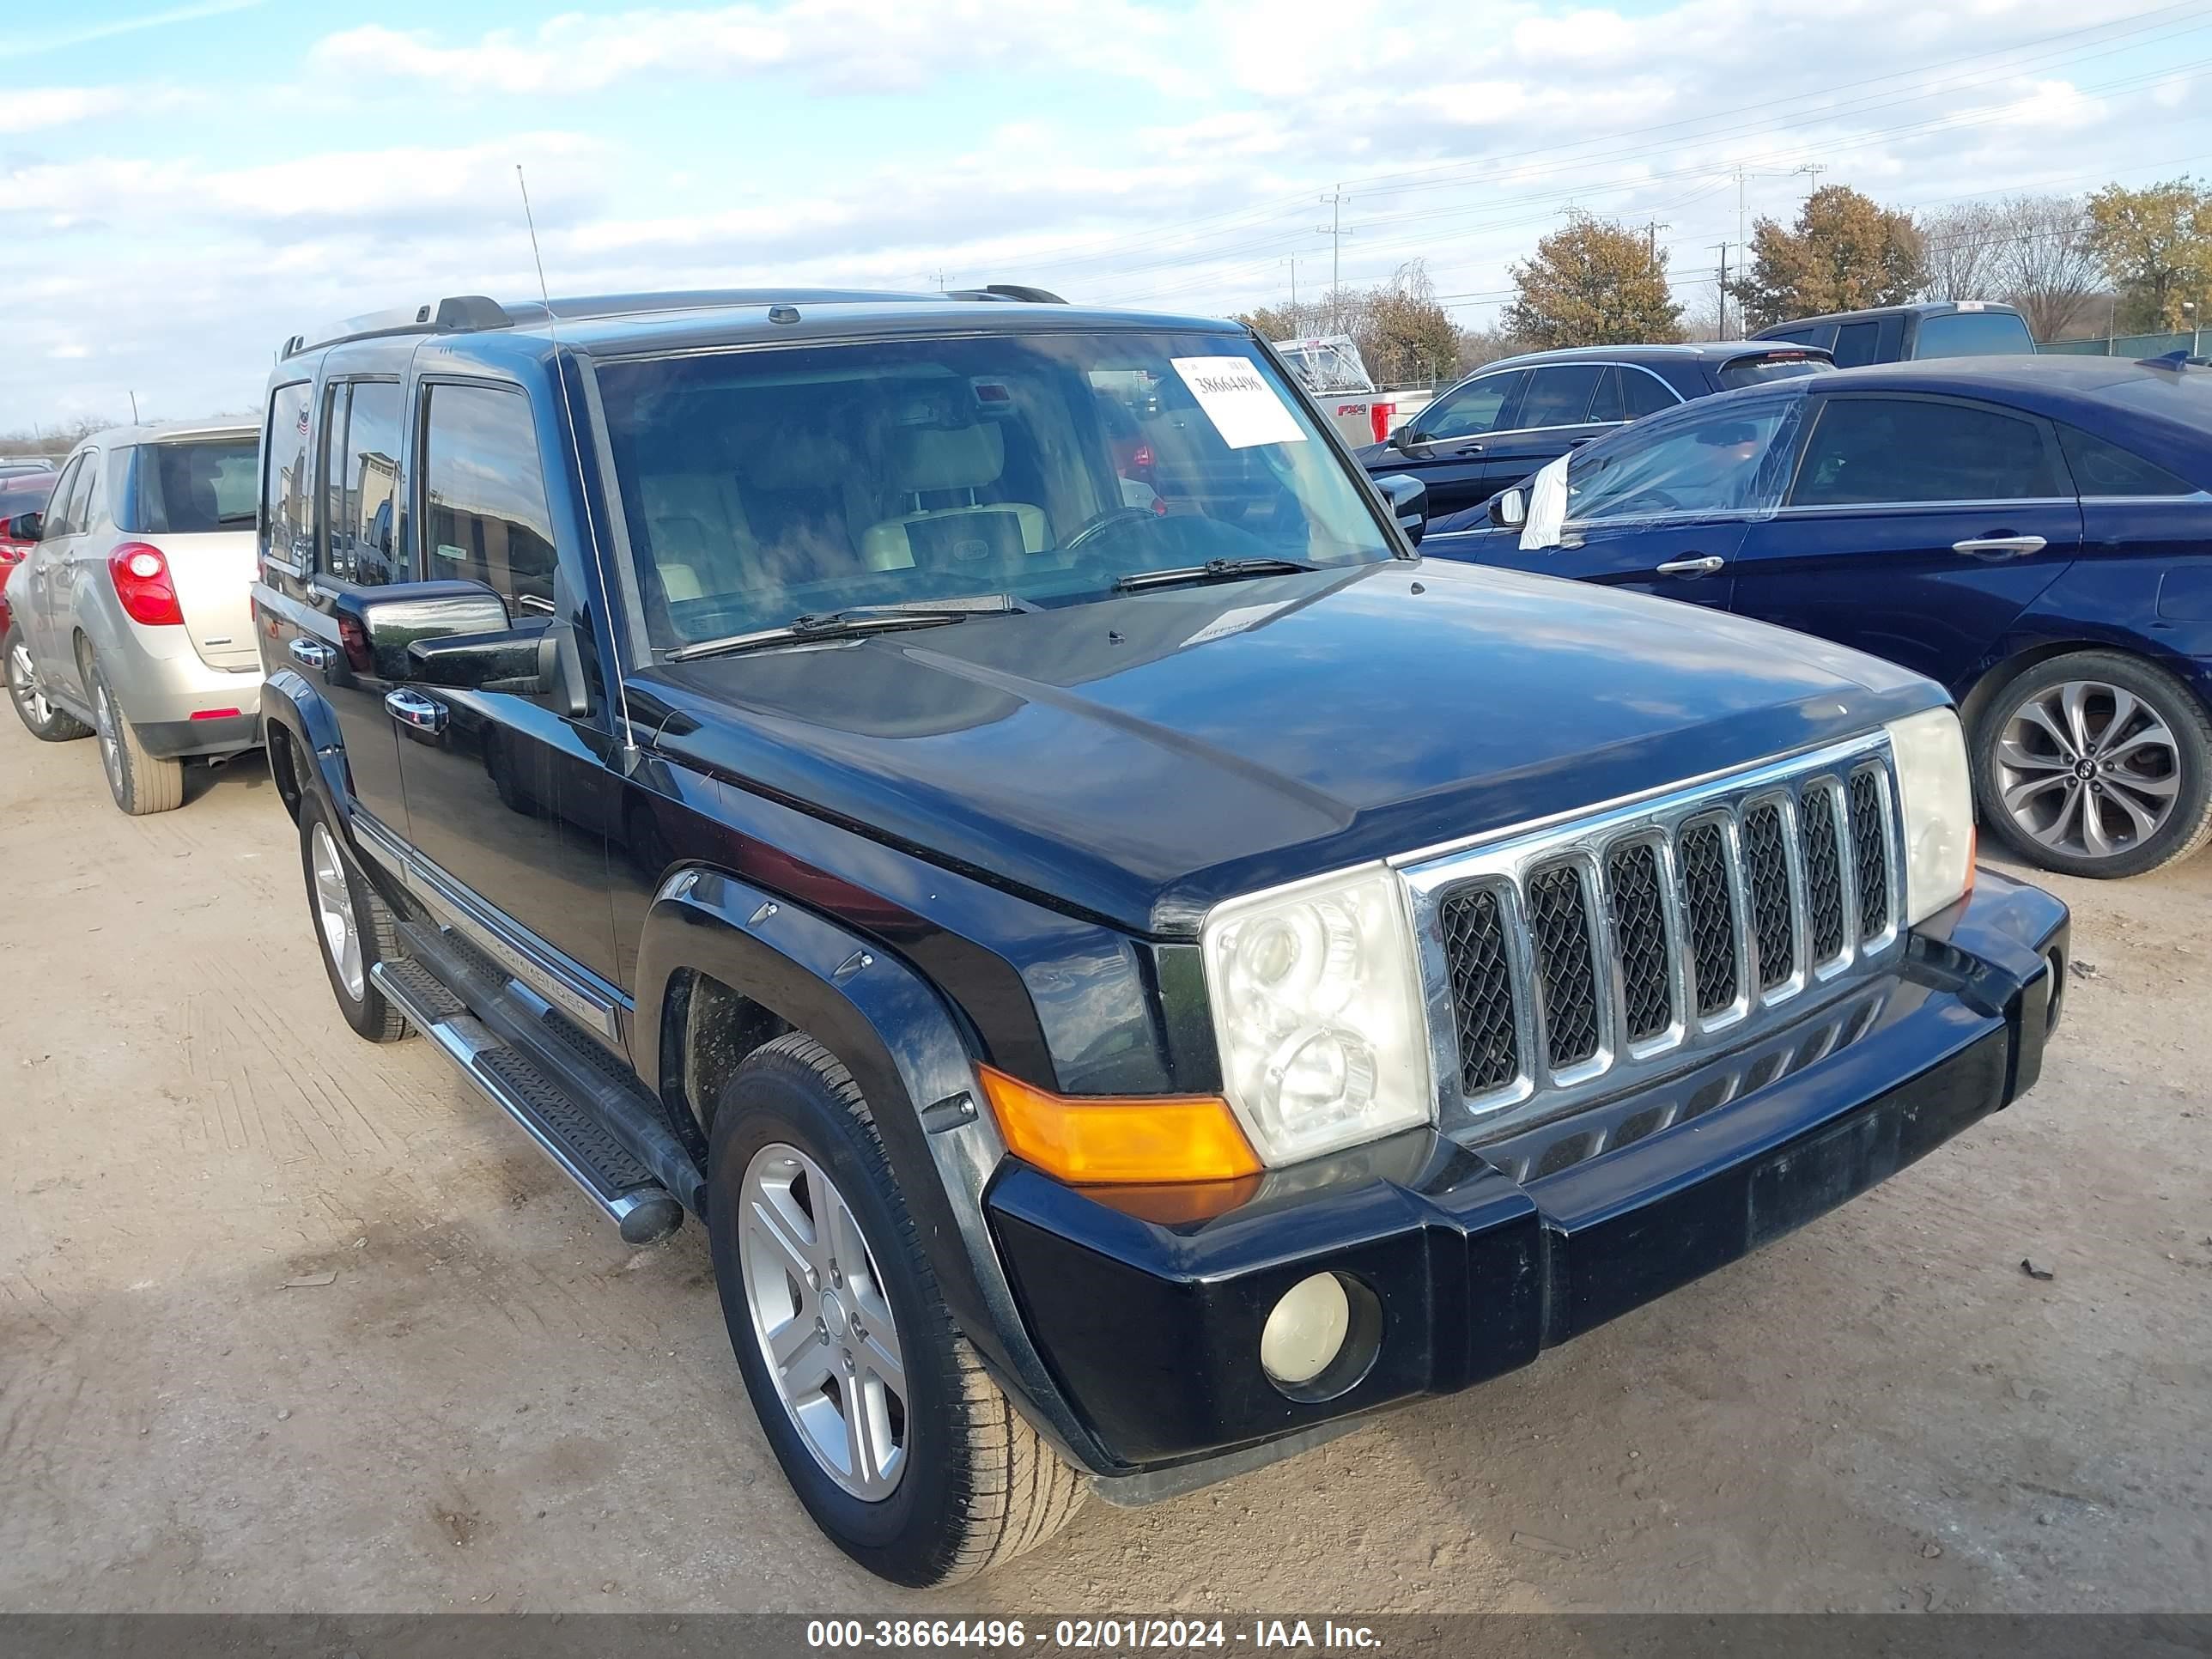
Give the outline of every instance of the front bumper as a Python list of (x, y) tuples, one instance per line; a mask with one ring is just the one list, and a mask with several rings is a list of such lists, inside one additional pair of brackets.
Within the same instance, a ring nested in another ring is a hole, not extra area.
[[(1204, 1483), (1208, 1468), (1419, 1396), (1453, 1392), (1530, 1362), (1540, 1353), (1752, 1251), (1876, 1184), (2033, 1085), (2063, 989), (2068, 914), (2051, 896), (1985, 871), (1971, 897), (1917, 929), (1902, 963), (1756, 1043), (1628, 1097), (1486, 1146), (1466, 1146), (1425, 1130), (1267, 1175), (1249, 1200), (1210, 1220), (1164, 1223), (1010, 1163), (986, 1194), (988, 1217), (1030, 1333), (1072, 1406), (1116, 1463), (1091, 1472), (1141, 1498)], [(1294, 1283), (1323, 1269), (1350, 1276), (1371, 1292), (1381, 1312), (1379, 1346), (1364, 1376), (1334, 1399), (1293, 1401), (1266, 1379), (1256, 1358), (1266, 1315)]]

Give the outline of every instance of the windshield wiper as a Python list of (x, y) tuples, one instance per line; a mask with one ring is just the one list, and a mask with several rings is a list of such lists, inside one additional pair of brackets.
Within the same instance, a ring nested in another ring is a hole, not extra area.
[(779, 626), (684, 645), (668, 653), (665, 660), (676, 662), (785, 644), (960, 623), (974, 615), (1010, 612), (1018, 608), (1012, 595), (995, 594), (947, 600), (851, 607), (825, 613), (805, 613)]
[(1237, 559), (1218, 558), (1198, 565), (1137, 573), (1120, 577), (1114, 585), (1116, 592), (1127, 592), (1188, 582), (1311, 572), (1320, 568), (1313, 564), (1285, 558), (1255, 557)]

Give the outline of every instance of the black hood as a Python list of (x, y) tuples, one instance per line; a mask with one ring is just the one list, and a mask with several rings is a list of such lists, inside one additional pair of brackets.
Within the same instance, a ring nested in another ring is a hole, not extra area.
[(1187, 937), (1219, 898), (1587, 807), (1844, 738), (1944, 699), (1940, 689), (1894, 666), (1826, 642), (1688, 605), (1454, 562), (1391, 561), (1356, 569), (1158, 592), (1030, 613), (980, 616), (957, 625), (659, 666), (635, 682), (674, 711), (658, 741), (662, 750), (738, 786), (765, 790), (932, 858), (1143, 933)]

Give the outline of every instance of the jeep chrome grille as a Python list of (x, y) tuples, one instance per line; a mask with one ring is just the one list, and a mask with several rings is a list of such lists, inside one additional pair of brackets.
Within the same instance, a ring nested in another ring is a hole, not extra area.
[(1632, 1087), (1717, 1050), (1746, 1043), (1866, 971), (1899, 945), (1896, 804), (1886, 738), (1878, 735), (1573, 822), (1403, 864), (1416, 914), (1445, 1127), (1504, 1127)]

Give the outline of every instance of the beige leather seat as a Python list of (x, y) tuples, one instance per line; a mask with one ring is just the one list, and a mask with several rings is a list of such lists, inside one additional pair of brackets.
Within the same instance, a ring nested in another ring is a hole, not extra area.
[(653, 557), (665, 598), (673, 604), (739, 592), (759, 581), (757, 549), (732, 480), (727, 473), (643, 473), (638, 482)]
[[(1050, 529), (1042, 509), (1030, 503), (978, 501), (977, 493), (997, 483), (1005, 465), (1004, 433), (995, 423), (980, 422), (959, 428), (901, 426), (890, 433), (888, 463), (896, 489), (914, 500), (915, 510), (874, 524), (861, 537), (860, 556), (870, 570), (886, 571), (916, 568), (950, 568), (1012, 552), (1040, 553), (1049, 545)], [(924, 497), (966, 495), (965, 501), (925, 507)]]

